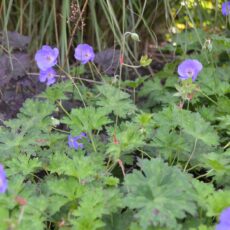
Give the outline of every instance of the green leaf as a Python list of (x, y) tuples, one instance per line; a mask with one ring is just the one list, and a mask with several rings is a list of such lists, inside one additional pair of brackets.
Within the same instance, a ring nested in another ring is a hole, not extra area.
[(193, 178), (192, 183), (195, 189), (195, 191), (193, 195), (196, 199), (197, 201), (197, 205), (202, 208), (202, 209), (206, 211), (207, 209), (207, 199), (211, 196), (212, 196), (215, 191), (213, 185), (209, 183), (210, 184), (194, 179)]
[(204, 155), (202, 161), (204, 165), (204, 167), (210, 169), (208, 176), (213, 176), (216, 183), (221, 186), (229, 186), (230, 184), (229, 180), (230, 172), (230, 150), (228, 150), (224, 152), (216, 152), (218, 153), (212, 152)]
[(145, 106), (151, 107), (157, 104), (169, 104), (178, 101), (178, 98), (174, 97), (173, 98), (173, 93), (176, 91), (170, 87), (172, 86), (167, 87), (167, 82), (171, 80), (170, 79), (169, 77), (166, 81), (164, 80), (165, 83), (162, 83), (162, 80), (159, 78), (154, 78), (153, 80), (149, 80), (145, 82), (144, 82), (143, 86), (140, 91), (139, 90), (138, 96), (142, 98), (142, 97), (145, 98)]
[(97, 87), (101, 95), (96, 103), (96, 105), (102, 107), (104, 111), (108, 114), (113, 112), (116, 115), (120, 117), (124, 118), (131, 114), (135, 112), (136, 108), (136, 107), (133, 103), (130, 98), (130, 95), (111, 85), (107, 84), (105, 84)]
[(121, 195), (119, 191), (114, 189), (110, 189), (104, 190), (100, 188), (92, 188), (86, 192), (81, 198), (80, 204), (79, 208), (72, 213), (72, 219), (71, 221), (74, 227), (74, 229), (85, 230), (95, 230), (99, 228), (104, 226), (105, 224), (102, 220), (103, 215), (107, 215), (117, 211), (118, 208), (121, 207)]
[(93, 107), (88, 107), (84, 108), (72, 109), (71, 114), (70, 112), (70, 117), (63, 117), (62, 122), (68, 125), (70, 129), (74, 130), (76, 133), (76, 135), (78, 135), (82, 132), (90, 133), (94, 130), (98, 130), (100, 131), (103, 127), (111, 122), (107, 115), (107, 112), (103, 109), (99, 108), (97, 109)]
[(230, 190), (218, 190), (220, 191), (216, 191), (213, 195), (208, 197), (207, 201), (206, 199), (208, 209), (207, 216), (217, 216), (226, 208), (230, 206)]
[(191, 135), (192, 136), (196, 139), (201, 140), (206, 144), (210, 146), (214, 146), (218, 145), (219, 139), (219, 138), (216, 132), (211, 125), (202, 118), (199, 113), (191, 113), (190, 111), (184, 110), (180, 110), (176, 108), (175, 108), (174, 112), (175, 120), (179, 126), (183, 129), (183, 133), (184, 132)]
[(107, 150), (106, 153), (111, 156), (116, 160), (119, 159), (122, 154), (126, 154), (130, 153), (140, 147), (144, 145), (144, 137), (143, 133), (139, 127), (130, 123), (126, 122), (128, 123), (122, 123), (120, 127), (115, 130), (112, 128), (108, 129), (108, 130), (110, 137), (110, 141), (107, 146)]
[(85, 190), (85, 188), (80, 184), (76, 178), (69, 177), (67, 178), (62, 178), (58, 179), (56, 178), (50, 177), (46, 179), (46, 185), (48, 190), (50, 194), (60, 195), (66, 197), (69, 201), (74, 200), (82, 196)]
[(108, 229), (119, 230), (130, 230), (129, 226), (134, 218), (133, 216), (133, 212), (129, 210), (125, 210), (127, 211), (124, 211), (107, 216), (106, 216), (103, 218), (106, 223), (106, 226), (102, 229), (106, 230)]
[(7, 162), (6, 164), (9, 168), (8, 173), (9, 176), (14, 175), (21, 174), (25, 176), (36, 172), (36, 171), (42, 167), (42, 165), (38, 158), (32, 158), (28, 155), (18, 155), (18, 156)]
[(163, 127), (158, 129), (156, 134), (153, 139), (153, 141), (149, 144), (152, 146), (156, 147), (157, 149), (158, 154), (161, 156), (163, 155), (165, 159), (171, 158), (175, 155), (179, 153), (189, 152), (188, 151), (188, 147), (185, 142), (184, 138), (175, 131), (172, 131), (167, 128), (169, 127)]
[(57, 83), (51, 87), (48, 87), (45, 92), (42, 93), (41, 96), (47, 98), (50, 102), (54, 102), (58, 100), (66, 100), (69, 98), (66, 95), (66, 93), (69, 93), (73, 91), (73, 87), (71, 82), (69, 81), (64, 81), (66, 82)]
[(125, 199), (125, 204), (131, 209), (137, 210), (135, 216), (140, 224), (142, 229), (147, 229), (148, 226), (153, 226), (160, 227), (164, 226), (174, 230), (178, 228), (177, 219), (181, 219), (185, 218), (187, 213), (194, 215), (195, 213), (195, 208), (194, 199), (191, 195), (194, 191), (190, 182), (191, 179), (186, 175), (181, 172), (178, 168), (169, 166), (160, 159), (152, 159), (150, 160), (139, 160), (138, 166), (141, 168), (141, 171), (135, 170), (126, 176), (124, 185), (128, 193)]
[(143, 55), (142, 57), (141, 55), (140, 64), (141, 66), (145, 67), (150, 65), (152, 61), (152, 60), (150, 57), (149, 59), (147, 55)]

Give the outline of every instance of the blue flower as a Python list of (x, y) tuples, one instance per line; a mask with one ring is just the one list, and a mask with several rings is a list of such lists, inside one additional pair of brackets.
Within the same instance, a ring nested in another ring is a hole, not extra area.
[(216, 230), (225, 230), (230, 229), (230, 207), (229, 207), (225, 209), (224, 209), (220, 215), (219, 221), (220, 220), (219, 224), (216, 225)]
[(84, 147), (83, 144), (78, 142), (80, 140), (84, 137), (86, 137), (86, 134), (84, 133), (82, 133), (78, 136), (76, 136), (74, 137), (70, 135), (68, 137), (68, 144), (70, 148), (72, 148), (76, 149), (76, 150), (80, 148), (80, 149)]
[(93, 49), (90, 45), (86, 44), (80, 44), (75, 48), (75, 52), (74, 56), (76, 60), (81, 61), (82, 64), (85, 64), (90, 61), (93, 61), (95, 57), (95, 54)]
[(50, 68), (46, 70), (40, 70), (39, 81), (42, 82), (46, 82), (47, 86), (48, 86), (56, 82), (56, 75), (57, 77), (56, 71), (52, 68)]
[(230, 1), (226, 2), (225, 1), (222, 5), (222, 13), (224, 16), (228, 16), (230, 13)]
[(57, 64), (57, 58), (59, 54), (59, 50), (57, 48), (53, 48), (53, 49), (49, 46), (47, 45), (43, 45), (41, 49), (36, 52), (35, 56), (35, 60), (39, 69), (44, 71), (52, 67)]
[(5, 172), (3, 167), (0, 163), (0, 193), (5, 193), (7, 189), (8, 185)]
[(192, 81), (195, 81), (199, 73), (202, 69), (203, 67), (201, 63), (197, 60), (188, 59), (188, 60), (183, 61), (178, 67), (178, 71), (179, 77), (181, 80), (185, 80), (191, 78), (192, 78)]

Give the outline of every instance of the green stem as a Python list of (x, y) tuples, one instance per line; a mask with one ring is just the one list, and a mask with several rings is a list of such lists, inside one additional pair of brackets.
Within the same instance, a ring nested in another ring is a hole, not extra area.
[(210, 170), (206, 173), (202, 175), (200, 175), (197, 177), (195, 178), (198, 179), (199, 179), (206, 176), (212, 172), (213, 171), (215, 170), (213, 169)]
[(97, 151), (93, 138), (91, 131), (89, 134), (90, 140), (91, 140), (94, 151), (94, 152), (98, 152)]
[(225, 149), (229, 147), (230, 145), (230, 140), (223, 148)]
[(218, 105), (216, 101), (215, 101), (203, 92), (201, 91), (199, 91), (201, 94), (209, 100), (216, 105)]
[(64, 70), (61, 66), (57, 65), (60, 70), (70, 79), (74, 86), (77, 90), (80, 97), (84, 106), (85, 108), (86, 106), (86, 105), (84, 101), (83, 97), (78, 87), (71, 76)]
[(61, 102), (62, 101), (57, 101), (57, 103), (59, 106), (68, 117), (71, 118), (70, 114), (69, 114), (65, 108), (63, 106)]
[(194, 145), (193, 150), (187, 162), (186, 163), (186, 164), (183, 171), (185, 172), (188, 166), (188, 165), (192, 158), (195, 152), (196, 147), (198, 139), (196, 137)]

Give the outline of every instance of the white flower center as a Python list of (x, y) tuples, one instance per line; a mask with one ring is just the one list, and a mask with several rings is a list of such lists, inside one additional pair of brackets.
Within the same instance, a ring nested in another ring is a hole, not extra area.
[(193, 77), (194, 73), (193, 69), (189, 68), (190, 69), (186, 69), (188, 70), (186, 71), (188, 75), (190, 78)]
[(48, 78), (53, 78), (53, 74), (52, 73), (48, 73)]
[(49, 54), (46, 58), (46, 59), (49, 63), (52, 59), (52, 58)]

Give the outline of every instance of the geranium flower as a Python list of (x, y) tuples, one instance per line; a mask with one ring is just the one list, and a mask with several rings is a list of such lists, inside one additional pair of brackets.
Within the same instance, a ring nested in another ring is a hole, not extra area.
[(202, 69), (203, 67), (201, 63), (197, 60), (188, 59), (188, 60), (183, 61), (178, 67), (178, 71), (179, 77), (181, 80), (185, 80), (191, 78), (192, 78), (193, 81), (195, 81), (199, 73)]
[(43, 45), (41, 49), (36, 52), (35, 56), (35, 60), (39, 69), (44, 71), (45, 70), (52, 67), (57, 64), (57, 58), (59, 54), (59, 50), (57, 48), (53, 48), (53, 50), (50, 46), (46, 45)]
[(82, 145), (84, 144), (77, 142), (80, 140), (84, 137), (86, 137), (86, 134), (84, 133), (82, 133), (78, 136), (76, 136), (74, 137), (70, 135), (68, 137), (68, 144), (70, 148), (73, 148), (77, 150), (77, 149), (85, 147)]
[(225, 209), (224, 209), (220, 215), (219, 221), (220, 220), (219, 224), (216, 225), (216, 230), (225, 230), (230, 229), (230, 207), (229, 207)]
[(228, 16), (230, 13), (230, 1), (226, 2), (225, 1), (222, 5), (222, 13), (224, 16)]
[(81, 61), (82, 64), (85, 64), (90, 61), (93, 61), (95, 57), (95, 54), (93, 49), (90, 45), (86, 44), (80, 44), (75, 48), (75, 52), (74, 56), (76, 60)]
[(5, 193), (7, 189), (8, 183), (7, 184), (6, 174), (2, 165), (0, 163), (0, 193)]
[(49, 69), (42, 71), (44, 70), (40, 70), (39, 81), (42, 82), (46, 82), (47, 86), (48, 86), (56, 82), (56, 72), (53, 68), (49, 68)]

